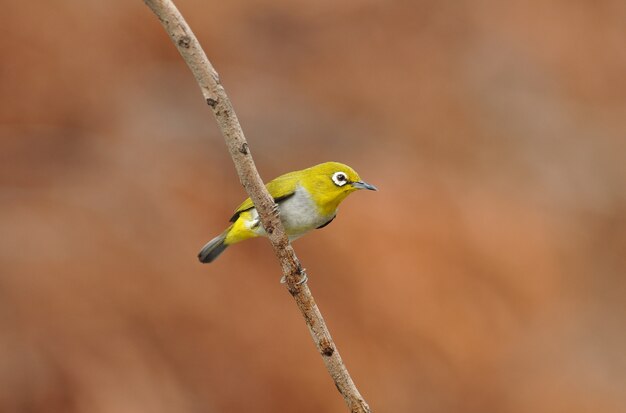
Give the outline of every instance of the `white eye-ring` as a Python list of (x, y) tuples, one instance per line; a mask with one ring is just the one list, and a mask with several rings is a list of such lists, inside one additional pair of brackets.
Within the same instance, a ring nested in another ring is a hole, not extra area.
[(332, 179), (335, 184), (340, 187), (348, 183), (347, 175), (343, 172), (336, 172), (332, 175)]

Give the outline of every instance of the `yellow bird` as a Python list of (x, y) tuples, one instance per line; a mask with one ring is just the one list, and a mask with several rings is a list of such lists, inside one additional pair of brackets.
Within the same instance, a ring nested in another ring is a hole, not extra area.
[[(351, 193), (359, 189), (378, 190), (374, 186), (362, 181), (357, 172), (347, 165), (336, 162), (326, 162), (303, 170), (291, 172), (278, 177), (266, 184), (267, 189), (278, 205), (281, 220), (289, 239), (293, 241), (311, 230), (325, 227), (335, 218), (339, 204)], [(197, 255), (202, 263), (209, 263), (216, 259), (228, 246), (252, 238), (267, 235), (261, 224), (259, 216), (250, 198), (248, 198), (238, 207), (230, 220), (232, 223), (224, 232), (207, 243)]]

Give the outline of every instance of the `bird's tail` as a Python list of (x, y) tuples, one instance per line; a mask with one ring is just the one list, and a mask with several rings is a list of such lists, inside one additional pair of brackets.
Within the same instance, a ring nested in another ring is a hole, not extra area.
[(230, 228), (225, 231), (225, 232), (208, 242), (200, 251), (198, 255), (200, 262), (205, 263), (209, 263), (215, 260), (228, 246), (225, 242), (228, 233)]

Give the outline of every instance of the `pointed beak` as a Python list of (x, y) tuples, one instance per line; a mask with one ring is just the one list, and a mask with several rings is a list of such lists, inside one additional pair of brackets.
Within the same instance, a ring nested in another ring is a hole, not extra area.
[(357, 189), (365, 189), (370, 190), (377, 191), (377, 188), (374, 186), (362, 181), (358, 181), (356, 182), (352, 182), (352, 186)]

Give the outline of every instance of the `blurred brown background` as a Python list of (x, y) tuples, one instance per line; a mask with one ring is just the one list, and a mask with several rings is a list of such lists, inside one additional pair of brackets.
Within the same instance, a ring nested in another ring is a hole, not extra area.
[[(235, 105), (264, 179), (331, 159), (348, 163), (381, 191), (351, 195), (334, 224), (295, 243), (296, 251), (310, 273), (310, 284), (352, 375), (375, 412), (626, 412), (626, 25), (626, 4), (622, 1), (441, 2), (437, 1), (177, 1), (214, 64)], [(141, 1), (58, 0), (53, 2), (5, 2), (0, 50), (0, 411), (7, 412), (341, 412), (345, 410), (290, 296), (278, 282), (281, 273), (267, 241), (255, 240), (230, 249), (211, 266), (196, 261), (197, 249), (222, 230), (244, 194), (219, 133), (191, 75), (153, 15)]]

